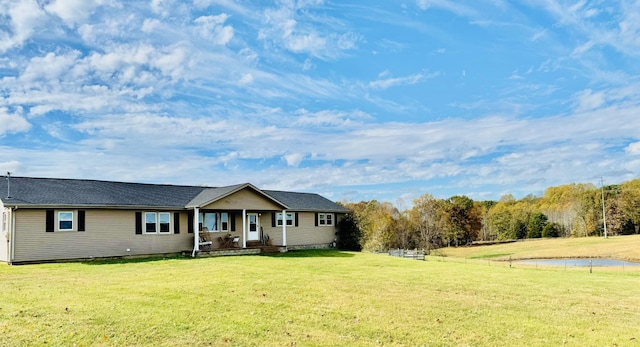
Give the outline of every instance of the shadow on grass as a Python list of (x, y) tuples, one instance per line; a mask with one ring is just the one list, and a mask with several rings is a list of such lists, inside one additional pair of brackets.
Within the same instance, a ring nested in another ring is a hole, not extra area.
[(150, 257), (128, 258), (103, 258), (92, 260), (79, 261), (81, 264), (88, 265), (106, 265), (121, 264), (138, 263), (155, 262), (169, 260), (183, 260), (194, 259), (189, 256), (179, 255), (172, 256), (162, 256)]
[[(79, 263), (86, 265), (103, 265), (128, 264), (154, 262), (169, 260), (188, 260), (195, 259), (187, 255), (175, 255), (173, 256), (161, 256), (151, 257), (129, 258), (103, 258), (92, 260), (87, 260), (79, 261)], [(354, 257), (355, 256), (352, 252), (348, 252), (332, 249), (317, 249), (313, 250), (294, 250), (283, 253), (271, 254), (261, 254), (258, 256), (263, 256), (281, 258), (303, 258), (322, 257), (327, 258), (331, 257), (340, 258)]]
[(297, 258), (330, 257), (342, 258), (353, 257), (356, 255), (352, 252), (348, 252), (332, 249), (315, 249), (311, 250), (291, 250), (287, 252), (283, 253), (273, 254), (265, 254), (261, 256), (273, 257), (280, 258)]

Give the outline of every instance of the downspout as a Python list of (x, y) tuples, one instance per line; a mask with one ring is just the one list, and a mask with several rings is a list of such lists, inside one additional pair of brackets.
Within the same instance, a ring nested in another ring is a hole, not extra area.
[(286, 214), (286, 210), (283, 210), (282, 213), (282, 228), (283, 246), (287, 246), (286, 227), (286, 220), (287, 222)]
[(9, 264), (12, 264), (14, 259), (15, 247), (15, 210), (19, 209), (15, 205), (14, 208), (9, 208), (10, 214), (10, 234), (9, 247), (10, 253), (8, 256)]
[(199, 211), (198, 207), (194, 207), (193, 226), (194, 242), (194, 246), (192, 254), (192, 257), (195, 257), (196, 253), (199, 252)]
[(246, 209), (243, 209), (242, 214), (242, 226), (243, 244), (243, 248), (246, 248), (246, 237), (247, 239), (246, 230)]

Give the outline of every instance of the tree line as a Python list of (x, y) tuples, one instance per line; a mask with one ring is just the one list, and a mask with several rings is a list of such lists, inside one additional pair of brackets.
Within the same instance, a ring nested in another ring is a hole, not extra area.
[(608, 235), (638, 234), (640, 226), (640, 178), (615, 185), (610, 185), (599, 188), (592, 184), (570, 184), (548, 188), (541, 197), (530, 195), (518, 200), (511, 195), (502, 196), (499, 201), (475, 201), (465, 196), (455, 196), (445, 199), (436, 198), (427, 193), (414, 200), (411, 209), (400, 211), (389, 202), (365, 201), (354, 203), (341, 203), (350, 211), (338, 225), (338, 247), (352, 250), (385, 251), (393, 248), (418, 249), (432, 249), (441, 247), (466, 245), (476, 241), (510, 240), (547, 237), (581, 237), (603, 235), (605, 227)]

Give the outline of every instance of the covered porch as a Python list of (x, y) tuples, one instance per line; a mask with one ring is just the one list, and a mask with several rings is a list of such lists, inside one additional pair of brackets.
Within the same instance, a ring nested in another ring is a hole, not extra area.
[[(217, 255), (226, 255), (230, 252), (245, 254), (246, 250), (257, 249), (259, 254), (264, 250), (275, 251), (286, 251), (287, 241), (287, 222), (278, 223), (279, 228), (276, 229), (279, 235), (275, 238), (264, 232), (263, 224), (265, 225), (276, 216), (286, 216), (292, 214), (287, 212), (288, 207), (249, 184), (244, 184), (221, 189), (213, 188), (203, 191), (189, 208), (190, 218), (189, 229), (193, 231), (194, 239), (193, 256), (200, 254)], [(273, 243), (273, 239), (278, 239), (277, 245)], [(272, 227), (269, 232), (275, 232)], [(274, 249), (268, 247), (279, 247)]]

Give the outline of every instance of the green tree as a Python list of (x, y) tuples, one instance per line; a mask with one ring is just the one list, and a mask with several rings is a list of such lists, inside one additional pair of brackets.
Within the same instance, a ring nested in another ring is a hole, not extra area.
[(353, 211), (349, 211), (338, 223), (337, 228), (337, 248), (342, 250), (355, 251), (361, 251), (362, 247), (360, 243), (361, 233), (355, 216)]
[(621, 184), (620, 208), (633, 225), (635, 234), (640, 233), (640, 179), (635, 179)]
[(534, 212), (531, 216), (527, 225), (527, 238), (538, 238), (542, 237), (542, 232), (548, 222), (548, 219), (546, 215), (540, 212)]
[(512, 221), (512, 215), (510, 209), (511, 202), (500, 201), (496, 204), (488, 211), (486, 220), (491, 234), (495, 234), (498, 240), (511, 240), (517, 238), (514, 232), (512, 233), (511, 225)]
[(441, 212), (441, 217), (443, 232), (443, 236), (447, 244), (457, 246), (461, 244), (466, 244), (470, 243), (477, 238), (481, 228), (481, 215), (475, 208), (473, 200), (465, 196), (454, 196), (445, 200)]
[(374, 252), (382, 252), (388, 250), (395, 237), (393, 233), (393, 214), (398, 211), (390, 203), (386, 202), (381, 203), (375, 200), (363, 203), (363, 206), (358, 206), (358, 209), (354, 209), (362, 234), (361, 239), (361, 244), (363, 249)]
[(412, 209), (409, 214), (409, 218), (412, 230), (414, 230), (415, 242), (417, 248), (427, 249), (437, 248), (442, 246), (442, 233), (440, 217), (440, 211), (442, 207), (442, 201), (429, 194), (425, 194), (414, 200)]
[(560, 224), (556, 223), (549, 223), (547, 224), (546, 224), (542, 231), (542, 237), (547, 238), (552, 238), (559, 237), (561, 230), (562, 226)]

